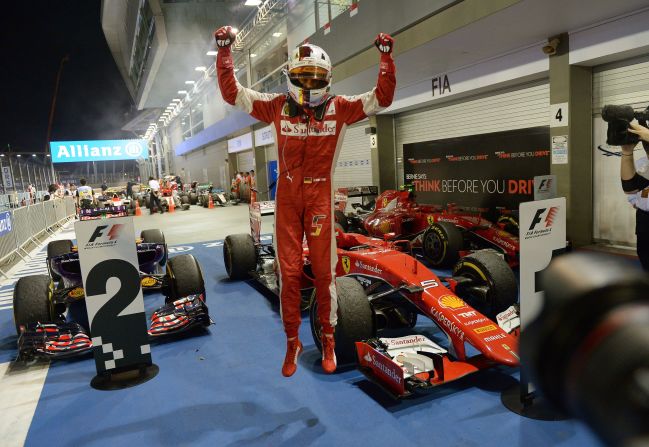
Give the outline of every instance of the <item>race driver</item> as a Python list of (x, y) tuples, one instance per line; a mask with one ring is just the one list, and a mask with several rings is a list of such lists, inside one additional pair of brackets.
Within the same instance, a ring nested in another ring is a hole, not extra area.
[(281, 373), (287, 377), (293, 375), (297, 367), (297, 360), (303, 348), (298, 338), (298, 331), (301, 320), (300, 305), (300, 289), (302, 270), (302, 244), (305, 234), (309, 250), (309, 257), (315, 282), (318, 316), (322, 329), (322, 368), (327, 373), (333, 373), (336, 368), (334, 333), (337, 316), (337, 304), (335, 282), (335, 269), (337, 261), (335, 235), (333, 231), (333, 171), (344, 136), (346, 127), (378, 112), (392, 103), (396, 83), (394, 62), (392, 58), (393, 40), (388, 34), (379, 34), (374, 43), (381, 53), (377, 86), (368, 92), (354, 97), (334, 95), (330, 93), (332, 75), (330, 58), (320, 47), (310, 44), (300, 45), (290, 54), (286, 70), (288, 94), (260, 93), (241, 86), (234, 75), (234, 66), (230, 46), (237, 37), (230, 26), (218, 28), (214, 35), (218, 47), (217, 64), (218, 85), (225, 102), (241, 108), (260, 121), (271, 124), (278, 150), (278, 174), (276, 194), (275, 233), (274, 238), (280, 282), (281, 315), (287, 339), (287, 350)]

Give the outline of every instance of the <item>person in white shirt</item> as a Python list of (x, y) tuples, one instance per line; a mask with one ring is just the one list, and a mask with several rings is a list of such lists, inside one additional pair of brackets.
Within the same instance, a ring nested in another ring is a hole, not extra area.
[(149, 177), (149, 186), (151, 190), (150, 195), (150, 214), (154, 214), (154, 205), (159, 209), (161, 214), (165, 213), (164, 212), (160, 200), (159, 196), (160, 192), (160, 186), (159, 182), (152, 177)]
[(80, 208), (92, 208), (94, 199), (93, 191), (91, 187), (86, 185), (86, 178), (82, 178), (80, 181), (80, 187), (76, 190), (78, 202), (77, 203)]

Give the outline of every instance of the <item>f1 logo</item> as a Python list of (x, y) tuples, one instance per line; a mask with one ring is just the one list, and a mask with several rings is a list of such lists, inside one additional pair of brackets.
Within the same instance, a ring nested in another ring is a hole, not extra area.
[[(98, 225), (95, 229), (88, 242), (89, 243), (93, 243), (98, 238), (102, 237), (104, 234), (104, 230), (108, 228), (108, 225)], [(117, 238), (121, 230), (122, 224), (114, 224), (107, 234), (109, 240), (113, 240)]]
[[(535, 229), (536, 225), (540, 223), (544, 220), (545, 222), (545, 228), (548, 228), (552, 226), (554, 218), (558, 210), (558, 207), (550, 207), (549, 209), (545, 208), (541, 208), (537, 210), (533, 219), (530, 226), (528, 231), (531, 231)], [(543, 216), (547, 209), (547, 214), (545, 215), (545, 219), (543, 219)]]

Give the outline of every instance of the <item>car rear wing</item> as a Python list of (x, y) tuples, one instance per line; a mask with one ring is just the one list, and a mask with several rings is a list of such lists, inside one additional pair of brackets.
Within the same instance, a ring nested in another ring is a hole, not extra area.
[(334, 191), (334, 205), (335, 209), (344, 212), (349, 198), (360, 198), (361, 205), (366, 205), (366, 198), (374, 199), (378, 194), (378, 186), (355, 186), (353, 187), (343, 187), (339, 188)]

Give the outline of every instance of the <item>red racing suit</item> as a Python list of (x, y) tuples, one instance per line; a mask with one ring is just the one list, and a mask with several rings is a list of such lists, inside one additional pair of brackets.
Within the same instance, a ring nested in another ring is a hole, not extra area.
[(288, 94), (261, 93), (242, 87), (235, 78), (230, 47), (219, 48), (216, 62), (219, 87), (224, 100), (241, 108), (259, 121), (271, 123), (278, 152), (278, 175), (276, 187), (275, 230), (274, 239), (278, 265), (282, 322), (288, 338), (297, 337), (301, 320), (300, 307), (300, 289), (303, 266), (303, 239), (306, 234), (312, 271), (315, 281), (318, 316), (324, 333), (333, 333), (337, 317), (337, 306), (335, 282), (335, 269), (337, 261), (333, 211), (333, 195), (332, 182), (334, 169), (347, 126), (376, 113), (392, 103), (396, 83), (394, 63), (390, 54), (381, 54), (379, 73), (376, 88), (357, 96), (333, 96), (320, 106), (322, 110), (303, 108), (289, 104)]

